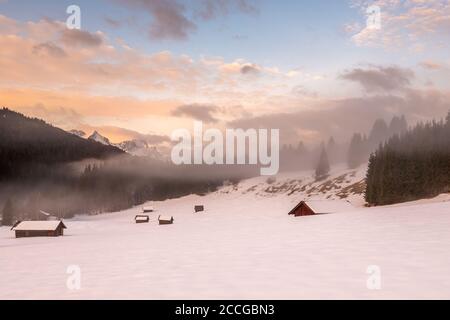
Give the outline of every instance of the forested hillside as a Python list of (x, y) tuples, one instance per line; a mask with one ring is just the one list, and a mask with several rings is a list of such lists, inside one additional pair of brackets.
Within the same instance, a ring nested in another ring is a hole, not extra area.
[(26, 117), (19, 113), (4, 108), (0, 110), (0, 181), (30, 177), (34, 175), (41, 176), (46, 167), (77, 161), (88, 158), (101, 159), (105, 159), (112, 156), (124, 154), (120, 149), (110, 146), (106, 146), (99, 143), (84, 139), (48, 124), (41, 120)]
[(376, 152), (371, 155), (367, 175), (366, 201), (370, 204), (377, 205), (382, 205), (414, 200), (426, 197), (432, 197), (445, 192), (450, 192), (450, 112), (445, 120), (419, 124), (409, 131), (403, 134), (394, 136), (385, 143), (379, 146)]

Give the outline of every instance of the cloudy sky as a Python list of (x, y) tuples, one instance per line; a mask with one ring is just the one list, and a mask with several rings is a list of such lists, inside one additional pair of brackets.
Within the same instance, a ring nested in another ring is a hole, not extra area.
[[(161, 141), (176, 128), (192, 128), (192, 120), (202, 120), (206, 125), (220, 128), (235, 127), (279, 128), (284, 143), (294, 143), (301, 139), (308, 143), (318, 143), (332, 135), (343, 142), (353, 131), (366, 131), (376, 117), (389, 119), (394, 115), (405, 114), (410, 122), (444, 116), (450, 109), (450, 6), (449, 0), (382, 0), (376, 1), (354, 0), (196, 0), (72, 0), (68, 1), (0, 0), (0, 104), (33, 116), (40, 117), (64, 129), (83, 129), (89, 134), (96, 129), (115, 142), (143, 136), (153, 142)], [(81, 7), (81, 30), (71, 30), (66, 27), (67, 7), (73, 3)], [(381, 29), (367, 27), (367, 8), (376, 4), (381, 10)]]

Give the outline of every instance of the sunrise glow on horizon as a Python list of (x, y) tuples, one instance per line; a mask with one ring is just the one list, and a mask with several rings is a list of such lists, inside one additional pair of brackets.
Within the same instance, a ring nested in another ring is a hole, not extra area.
[[(444, 115), (447, 109), (444, 102), (449, 96), (450, 60), (449, 56), (450, 8), (448, 1), (288, 1), (279, 2), (246, 0), (217, 2), (206, 0), (193, 3), (189, 1), (126, 1), (116, 0), (80, 1), (75, 4), (81, 8), (81, 30), (68, 30), (66, 25), (68, 1), (0, 1), (0, 68), (2, 72), (0, 83), (1, 104), (31, 116), (36, 116), (66, 130), (77, 129), (89, 134), (96, 130), (116, 142), (148, 135), (168, 136), (177, 128), (191, 128), (195, 119), (217, 127), (253, 127), (282, 128), (281, 137), (285, 143), (294, 143), (300, 139), (310, 143), (319, 143), (330, 136), (346, 140), (353, 131), (367, 127), (375, 118), (406, 114), (411, 122)], [(381, 29), (367, 27), (367, 7), (377, 5), (381, 10)], [(334, 117), (325, 117), (324, 112), (331, 113)]]

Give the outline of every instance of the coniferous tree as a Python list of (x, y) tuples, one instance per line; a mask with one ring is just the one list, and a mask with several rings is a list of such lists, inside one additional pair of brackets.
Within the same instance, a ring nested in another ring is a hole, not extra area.
[(394, 116), (391, 121), (389, 127), (389, 136), (398, 135), (399, 135), (406, 132), (407, 130), (407, 123), (404, 115), (400, 117)]
[(375, 121), (368, 138), (364, 135), (358, 134), (354, 134), (350, 142), (347, 157), (347, 163), (350, 168), (355, 168), (362, 164), (367, 162), (371, 153), (375, 151), (379, 144), (385, 142), (394, 135), (399, 135), (403, 134), (407, 131), (408, 125), (405, 116), (399, 117), (394, 115), (388, 127), (384, 120), (378, 119)]
[(377, 119), (374, 123), (374, 124), (370, 133), (369, 138), (370, 148), (372, 149), (376, 148), (379, 144), (385, 141), (389, 136), (389, 129), (386, 123), (383, 119)]
[(365, 151), (363, 139), (361, 134), (357, 133), (359, 134), (354, 134), (351, 141), (348, 153), (348, 157), (347, 159), (349, 168), (353, 169), (356, 168), (364, 162), (365, 156)]
[(301, 141), (298, 143), (297, 150), (297, 154), (302, 155), (306, 154), (307, 150), (305, 145), (304, 145), (303, 141)]
[(332, 150), (336, 147), (336, 143), (334, 139), (334, 137), (330, 137), (327, 144), (327, 150)]
[(370, 148), (369, 143), (366, 136), (358, 133), (354, 134), (351, 140), (347, 156), (347, 163), (349, 168), (354, 169), (362, 164), (367, 162), (370, 154)]
[(317, 180), (325, 178), (328, 174), (330, 170), (330, 166), (328, 156), (325, 148), (322, 144), (322, 149), (317, 167), (316, 166), (315, 175)]
[(400, 119), (399, 126), (399, 133), (402, 134), (406, 132), (407, 132), (408, 128), (408, 124), (406, 119), (404, 115), (402, 115)]
[(337, 145), (335, 140), (334, 137), (330, 137), (328, 141), (326, 149), (329, 159), (330, 163), (336, 163), (337, 157)]

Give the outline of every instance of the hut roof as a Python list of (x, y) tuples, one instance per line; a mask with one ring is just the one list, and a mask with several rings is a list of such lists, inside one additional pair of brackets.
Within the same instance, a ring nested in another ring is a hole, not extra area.
[(159, 221), (170, 221), (174, 218), (171, 216), (164, 216), (160, 215), (158, 218)]
[(141, 221), (146, 220), (144, 221), (149, 220), (149, 216), (145, 215), (137, 215), (135, 218), (136, 221)]
[(57, 229), (61, 224), (63, 229), (67, 228), (62, 221), (22, 221), (12, 228), (12, 230), (17, 231), (53, 231)]
[(143, 209), (145, 211), (154, 211), (154, 207), (152, 206), (144, 206)]
[(321, 214), (350, 211), (354, 209), (350, 202), (343, 200), (306, 200), (300, 202), (291, 212), (291, 213), (303, 204), (306, 204), (313, 212), (317, 214)]

